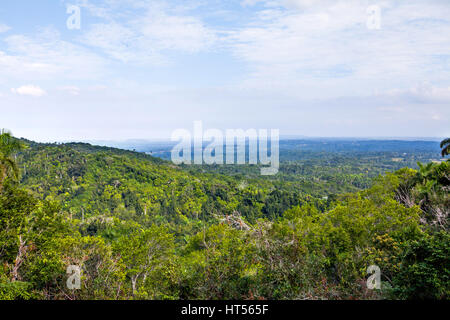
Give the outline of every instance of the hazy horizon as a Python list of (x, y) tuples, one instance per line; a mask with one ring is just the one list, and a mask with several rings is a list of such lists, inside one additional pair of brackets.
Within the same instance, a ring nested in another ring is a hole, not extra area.
[[(444, 137), (398, 137), (378, 136), (380, 137), (348, 136), (307, 136), (300, 135), (298, 136), (292, 135), (286, 136), (280, 135), (280, 141), (291, 140), (339, 140), (343, 141), (347, 140), (376, 141), (390, 141), (394, 140), (403, 141), (413, 141), (436, 142), (440, 142)], [(107, 143), (131, 143), (135, 142), (142, 143), (176, 143), (169, 138), (153, 139), (138, 138), (116, 139), (82, 139), (78, 140), (74, 139), (64, 139), (60, 140), (56, 139), (38, 140), (31, 137), (16, 136), (17, 138), (24, 139), (40, 143), (88, 143), (94, 145), (99, 145)]]

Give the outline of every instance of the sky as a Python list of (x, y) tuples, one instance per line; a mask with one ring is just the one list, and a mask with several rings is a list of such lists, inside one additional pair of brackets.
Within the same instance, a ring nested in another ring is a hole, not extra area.
[(16, 136), (38, 141), (83, 141), (87, 140), (168, 139), (176, 129), (182, 128), (193, 131), (193, 121), (202, 121), (204, 129), (279, 129), (281, 135), (299, 135), (316, 137), (450, 137), (450, 1), (446, 0), (207, 0), (42, 0), (38, 1), (16, 0), (0, 3), (0, 127), (9, 129)]

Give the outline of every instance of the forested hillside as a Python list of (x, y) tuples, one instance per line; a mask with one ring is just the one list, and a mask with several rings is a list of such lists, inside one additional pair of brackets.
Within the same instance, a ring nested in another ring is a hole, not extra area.
[[(260, 177), (254, 174), (256, 167), (232, 168), (176, 166), (169, 162), (140, 153), (84, 144), (42, 144), (16, 139), (3, 132), (0, 141), (0, 263), (0, 299), (380, 299), (385, 298), (402, 299), (421, 298), (448, 299), (450, 295), (450, 258), (449, 211), (450, 162), (420, 164), (418, 170), (405, 168), (386, 174), (384, 165), (336, 156), (336, 164), (299, 163), (293, 160), (282, 163), (281, 174), (275, 178)], [(379, 266), (382, 272), (382, 290), (367, 290), (367, 268), (370, 264)], [(66, 285), (68, 265), (80, 266), (82, 273), (81, 290), (69, 290)], [(328, 154), (322, 161), (333, 161)]]

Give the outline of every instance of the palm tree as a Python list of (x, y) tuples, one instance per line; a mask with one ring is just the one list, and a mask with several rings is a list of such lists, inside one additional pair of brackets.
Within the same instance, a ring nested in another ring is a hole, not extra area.
[(19, 170), (16, 162), (13, 156), (18, 152), (24, 149), (24, 145), (18, 140), (13, 137), (10, 132), (9, 132), (4, 129), (2, 129), (0, 133), (0, 193), (2, 192), (3, 186), (5, 181), (7, 177), (17, 180), (19, 177)]
[(442, 148), (442, 152), (441, 153), (443, 157), (450, 154), (450, 138), (446, 138), (448, 139), (445, 139), (441, 142), (440, 147)]

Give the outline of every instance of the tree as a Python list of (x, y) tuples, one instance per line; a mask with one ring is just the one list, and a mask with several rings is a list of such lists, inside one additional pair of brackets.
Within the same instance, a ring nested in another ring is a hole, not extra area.
[(10, 132), (9, 132), (2, 128), (0, 135), (0, 193), (2, 192), (3, 186), (5, 181), (8, 177), (14, 179), (18, 179), (19, 175), (19, 170), (16, 162), (14, 158), (13, 158), (16, 153), (24, 149), (24, 145), (19, 141), (12, 136)]
[(443, 157), (450, 154), (450, 138), (446, 138), (441, 142), (440, 146), (442, 150), (441, 154), (442, 154)]
[(161, 294), (160, 290), (164, 290), (165, 284), (164, 276), (169, 267), (175, 244), (173, 235), (169, 233), (167, 228), (153, 225), (150, 228), (137, 230), (131, 234), (121, 237), (114, 245), (115, 252), (118, 253), (126, 268), (127, 277), (131, 280), (131, 287), (133, 296), (140, 298), (154, 298)]

